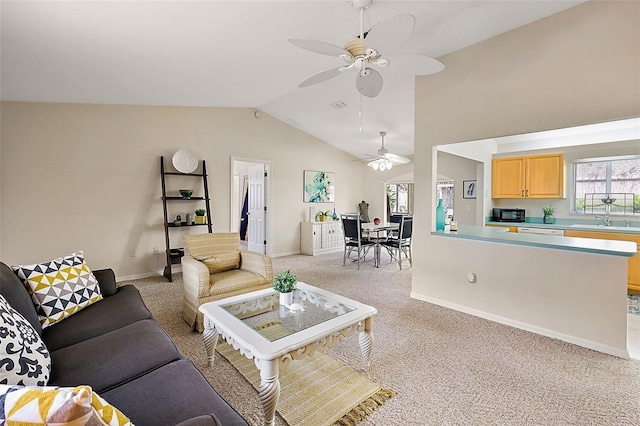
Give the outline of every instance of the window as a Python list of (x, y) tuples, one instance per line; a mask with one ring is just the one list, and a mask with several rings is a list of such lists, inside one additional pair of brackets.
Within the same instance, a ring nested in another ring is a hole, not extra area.
[(605, 159), (591, 159), (574, 163), (574, 176), (575, 212), (585, 214), (640, 215), (640, 156)]
[(389, 219), (392, 214), (413, 214), (413, 183), (398, 183), (394, 184), (386, 184), (387, 202), (387, 211)]

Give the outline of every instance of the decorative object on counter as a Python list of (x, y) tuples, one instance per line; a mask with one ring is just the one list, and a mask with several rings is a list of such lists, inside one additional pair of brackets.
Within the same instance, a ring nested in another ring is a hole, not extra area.
[(280, 293), (280, 306), (288, 306), (292, 304), (293, 300), (293, 291), (295, 290), (297, 282), (297, 276), (291, 273), (290, 269), (288, 268), (282, 272), (274, 277), (273, 288)]
[(370, 221), (368, 211), (369, 205), (366, 201), (362, 200), (358, 205), (358, 210), (360, 215), (360, 219), (362, 223), (367, 223)]
[(177, 215), (176, 218), (173, 223), (175, 227), (176, 226), (181, 226), (181, 215)]
[(450, 231), (452, 232), (456, 232), (457, 230), (457, 221), (453, 221), (453, 219), (450, 224)]
[(304, 196), (303, 195), (304, 202), (335, 202), (335, 191), (333, 173), (326, 172), (305, 170), (304, 173), (304, 180), (303, 184)]
[(443, 200), (441, 197), (438, 202), (438, 204), (436, 208), (436, 231), (444, 231), (445, 227), (445, 213), (443, 204)]
[(194, 221), (193, 214), (189, 213), (187, 213), (186, 218), (186, 225), (193, 225)]
[(338, 219), (338, 217), (336, 213), (335, 207), (334, 206), (332, 218), (335, 221), (339, 220)]
[(195, 212), (196, 215), (195, 220), (195, 224), (206, 224), (206, 210), (204, 209), (196, 209)]
[(463, 198), (466, 199), (475, 199), (476, 197), (476, 193), (477, 181), (475, 180), (465, 180), (467, 181), (463, 181)]
[(198, 164), (198, 157), (193, 153), (187, 150), (179, 150), (174, 154), (172, 158), (172, 162), (174, 167), (178, 172), (186, 174), (194, 172), (197, 168)]
[(546, 224), (551, 224), (555, 223), (554, 217), (553, 219), (552, 216), (554, 212), (554, 208), (549, 205), (542, 207), (543, 215), (543, 223)]
[(333, 217), (332, 216), (332, 214), (330, 210), (326, 210), (328, 211), (319, 211), (316, 213), (315, 220), (318, 221), (323, 222), (329, 218)]
[(380, 219), (376, 217), (373, 221), (375, 225), (379, 225), (380, 223)]
[(180, 189), (179, 192), (183, 199), (191, 199), (192, 193), (193, 195), (193, 190), (191, 189)]

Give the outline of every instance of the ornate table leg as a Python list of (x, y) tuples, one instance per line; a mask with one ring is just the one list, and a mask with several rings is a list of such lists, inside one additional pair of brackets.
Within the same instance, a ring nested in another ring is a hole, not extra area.
[(373, 317), (365, 318), (364, 325), (364, 329), (359, 335), (359, 342), (364, 364), (366, 365), (368, 370), (370, 366), (370, 361), (374, 340), (372, 332), (372, 325)]
[(260, 371), (261, 382), (258, 390), (263, 409), (265, 419), (264, 424), (266, 426), (273, 426), (275, 423), (275, 415), (276, 407), (280, 394), (280, 385), (278, 377), (279, 371), (278, 359), (273, 360), (255, 361)]
[(215, 354), (215, 350), (217, 345), (219, 334), (209, 319), (205, 317), (204, 323), (203, 339), (207, 354), (208, 361), (207, 364), (210, 368), (214, 361)]

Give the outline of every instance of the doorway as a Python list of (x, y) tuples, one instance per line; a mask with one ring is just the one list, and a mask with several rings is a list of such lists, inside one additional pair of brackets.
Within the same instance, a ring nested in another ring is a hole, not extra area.
[(241, 248), (247, 250), (265, 254), (271, 253), (268, 235), (268, 212), (270, 181), (270, 162), (261, 160), (238, 158), (232, 157), (231, 201), (230, 222), (230, 232), (236, 232), (240, 233)]

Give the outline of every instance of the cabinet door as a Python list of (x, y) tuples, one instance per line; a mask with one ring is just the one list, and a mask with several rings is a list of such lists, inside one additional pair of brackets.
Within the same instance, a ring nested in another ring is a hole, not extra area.
[[(640, 248), (640, 235), (615, 233), (581, 231), (566, 229), (565, 232), (565, 236), (572, 237), (576, 237), (600, 239), (615, 240), (631, 241), (636, 243)], [(629, 258), (628, 265), (628, 289), (631, 290), (640, 291), (640, 255), (637, 254), (633, 257)]]
[(563, 154), (551, 154), (547, 155), (538, 155), (525, 157), (526, 160), (525, 197), (530, 198), (562, 198), (564, 194), (564, 158)]
[(314, 223), (313, 226), (313, 248), (314, 250), (323, 248), (322, 247), (322, 224), (318, 223)]
[(525, 189), (525, 157), (513, 157), (511, 158), (497, 158), (492, 161), (492, 198), (523, 198)]

